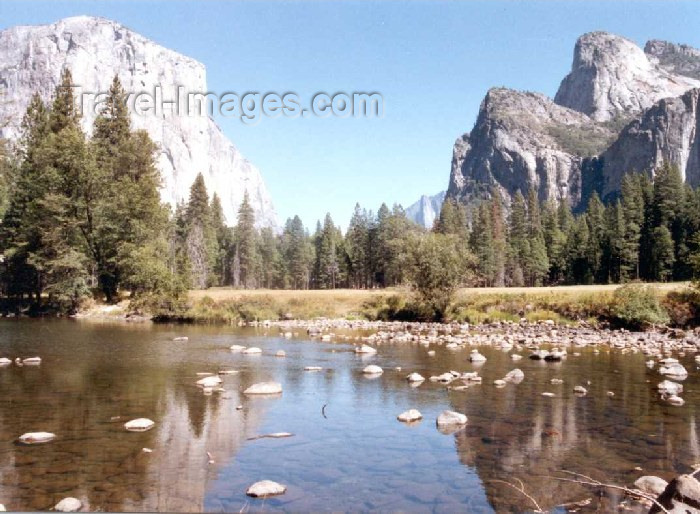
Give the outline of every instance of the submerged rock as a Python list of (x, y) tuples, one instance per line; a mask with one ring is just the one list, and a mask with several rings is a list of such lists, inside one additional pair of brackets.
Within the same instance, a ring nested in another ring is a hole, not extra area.
[(467, 416), (461, 413), (453, 411), (446, 410), (441, 413), (437, 416), (436, 422), (437, 426), (462, 425), (466, 424), (468, 420)]
[(397, 419), (402, 422), (408, 422), (408, 423), (419, 420), (423, 418), (422, 414), (416, 409), (410, 409), (402, 413), (397, 416)]
[(244, 391), (244, 394), (253, 395), (278, 394), (282, 393), (282, 387), (280, 383), (269, 381), (271, 382), (265, 382), (257, 383), (252, 385)]
[(141, 432), (149, 430), (155, 425), (155, 422), (147, 418), (138, 418), (133, 420), (132, 420), (125, 423), (124, 426), (126, 430), (136, 432)]
[(24, 444), (36, 444), (45, 443), (55, 439), (56, 435), (54, 433), (46, 432), (29, 432), (31, 433), (26, 433), (19, 437), (19, 441)]
[(65, 512), (76, 512), (82, 508), (82, 502), (76, 498), (68, 497), (63, 499), (54, 506), (54, 511)]
[(269, 480), (264, 480), (255, 483), (248, 487), (246, 494), (252, 497), (260, 497), (262, 498), (270, 496), (283, 494), (286, 490), (286, 486)]

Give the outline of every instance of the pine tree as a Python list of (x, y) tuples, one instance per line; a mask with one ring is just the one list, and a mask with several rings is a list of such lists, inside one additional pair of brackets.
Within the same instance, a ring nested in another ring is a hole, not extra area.
[(528, 284), (532, 286), (541, 284), (543, 279), (547, 276), (549, 270), (549, 266), (544, 235), (541, 222), (540, 209), (538, 199), (534, 188), (530, 188), (528, 193), (527, 214), (527, 233), (529, 245), (524, 268)]
[(530, 252), (530, 247), (528, 237), (528, 220), (526, 203), (524, 198), (519, 190), (514, 196), (512, 201), (509, 222), (508, 274), (510, 279), (508, 284), (516, 286), (521, 286), (525, 284), (525, 276), (524, 276), (527, 258)]
[(672, 278), (673, 266), (675, 261), (674, 248), (674, 242), (670, 230), (664, 225), (660, 225), (653, 230), (652, 237), (653, 242), (652, 251), (652, 261), (653, 265), (652, 272), (654, 280), (667, 281)]
[(605, 207), (600, 200), (597, 192), (593, 192), (589, 200), (586, 212), (586, 218), (588, 225), (588, 244), (586, 248), (586, 254), (588, 261), (588, 268), (593, 282), (602, 283), (606, 281), (607, 274), (602, 262), (603, 256), (603, 247), (605, 236)]
[(216, 249), (215, 236), (212, 229), (212, 218), (210, 210), (209, 199), (203, 176), (199, 173), (191, 187), (185, 214), (186, 224), (186, 245), (188, 258), (190, 265), (190, 278), (192, 287), (199, 289), (206, 289), (211, 283), (217, 255)]
[(237, 224), (235, 230), (236, 245), (240, 269), (240, 285), (245, 288), (253, 288), (257, 287), (257, 279), (260, 266), (258, 244), (258, 235), (255, 226), (255, 216), (246, 191), (238, 212)]
[(368, 286), (369, 268), (369, 248), (370, 244), (369, 237), (369, 222), (367, 212), (362, 210), (358, 202), (355, 206), (353, 215), (350, 221), (346, 236), (346, 245), (350, 267), (349, 271), (350, 275), (350, 286), (356, 288), (363, 288)]

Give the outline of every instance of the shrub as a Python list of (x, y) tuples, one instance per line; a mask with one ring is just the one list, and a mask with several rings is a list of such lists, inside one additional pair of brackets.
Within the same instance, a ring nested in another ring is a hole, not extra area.
[(670, 320), (668, 314), (659, 301), (658, 293), (655, 288), (639, 284), (629, 284), (614, 290), (610, 311), (613, 320), (632, 328), (644, 328), (651, 325), (668, 323)]

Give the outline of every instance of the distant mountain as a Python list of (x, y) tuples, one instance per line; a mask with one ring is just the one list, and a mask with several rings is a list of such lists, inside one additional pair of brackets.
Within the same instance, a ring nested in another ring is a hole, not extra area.
[(652, 40), (642, 49), (629, 39), (603, 32), (593, 32), (580, 37), (576, 44), (571, 72), (563, 79), (554, 100), (538, 93), (516, 91), (504, 88), (492, 88), (484, 98), (474, 127), (455, 142), (447, 197), (458, 199), (471, 208), (496, 189), (508, 204), (518, 189), (524, 194), (533, 187), (541, 200), (568, 201), (574, 207), (585, 205), (591, 193), (596, 190), (602, 197), (614, 197), (619, 191), (621, 175), (631, 171), (653, 174), (653, 168), (666, 160), (678, 165), (686, 182), (694, 186), (700, 185), (700, 110), (697, 103), (700, 90), (700, 51), (687, 46)]
[[(75, 85), (84, 93), (107, 92), (115, 73), (128, 93), (154, 93), (156, 87), (161, 87), (163, 98), (168, 100), (176, 98), (175, 88), (181, 85), (185, 93), (207, 92), (206, 71), (202, 63), (159, 45), (111, 20), (87, 16), (65, 18), (51, 25), (14, 27), (0, 32), (0, 120), (9, 120), (9, 125), (0, 129), (0, 136), (13, 140), (18, 138), (22, 118), (33, 93), (38, 92), (46, 102), (51, 98), (63, 67), (70, 67)], [(173, 205), (188, 198), (189, 189), (198, 173), (202, 172), (210, 195), (218, 193), (228, 224), (234, 224), (238, 208), (247, 190), (259, 225), (276, 226), (276, 215), (272, 201), (258, 169), (245, 159), (208, 115), (187, 115), (166, 110), (142, 115), (131, 114), (134, 128), (146, 130), (160, 148), (157, 162), (163, 178), (162, 199)], [(84, 110), (82, 121), (84, 130), (90, 133), (95, 116), (93, 109)]]
[(414, 203), (406, 209), (406, 216), (415, 223), (426, 228), (432, 228), (435, 219), (439, 216), (442, 205), (447, 192), (443, 191), (433, 196), (423, 195), (418, 201)]

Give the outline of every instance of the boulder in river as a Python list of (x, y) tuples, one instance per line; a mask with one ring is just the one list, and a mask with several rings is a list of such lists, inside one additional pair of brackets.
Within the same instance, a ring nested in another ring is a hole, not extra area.
[(381, 374), (383, 373), (383, 369), (379, 366), (375, 365), (368, 365), (363, 369), (363, 373), (365, 374), (369, 374), (374, 375)]
[(283, 494), (286, 490), (286, 486), (269, 480), (264, 480), (255, 483), (248, 487), (245, 493), (249, 496), (259, 498), (257, 497), (264, 498), (270, 496)]
[(247, 348), (244, 346), (235, 344), (231, 346), (230, 349), (233, 352), (242, 352)]
[(587, 389), (584, 387), (579, 385), (574, 387), (573, 392), (577, 395), (581, 396), (585, 396), (587, 393)]
[(36, 365), (41, 364), (42, 360), (40, 357), (36, 356), (37, 357), (31, 357), (22, 359), (22, 363), (26, 365)]
[(303, 369), (306, 371), (321, 371), (323, 368), (319, 366), (307, 366)]
[(217, 375), (211, 375), (213, 376), (208, 376), (201, 379), (196, 382), (197, 385), (204, 388), (212, 388), (217, 386), (222, 383), (222, 379)]
[(550, 353), (546, 350), (537, 350), (530, 355), (530, 359), (537, 360), (544, 360), (549, 354)]
[(24, 444), (36, 444), (45, 443), (55, 439), (56, 435), (54, 433), (46, 432), (29, 432), (31, 433), (26, 433), (19, 437), (19, 441)]
[(134, 432), (141, 432), (149, 430), (155, 425), (155, 422), (147, 418), (138, 418), (133, 420), (132, 420), (125, 423), (124, 426), (126, 430)]
[(276, 357), (286, 357), (286, 352), (283, 350), (278, 350), (275, 354)]
[(187, 341), (190, 339), (186, 336), (180, 336), (173, 338), (173, 341), (178, 342), (182, 342)]
[(6, 366), (11, 364), (12, 362), (12, 360), (4, 357), (2, 358), (0, 358), (0, 366)]
[(647, 475), (641, 477), (634, 482), (635, 487), (645, 493), (655, 496), (659, 496), (666, 489), (668, 482), (660, 477)]
[(257, 347), (250, 347), (243, 350), (242, 353), (248, 355), (257, 355), (262, 353), (261, 349)]
[(472, 350), (469, 357), (469, 361), (473, 363), (482, 363), (486, 361), (487, 359), (486, 357), (478, 352), (478, 350)]
[(425, 381), (425, 377), (416, 372), (412, 373), (406, 377), (409, 382), (421, 382)]
[(677, 380), (683, 380), (687, 378), (688, 372), (680, 363), (676, 362), (677, 363), (671, 363), (667, 365), (662, 366), (659, 370), (660, 374), (669, 376)]
[(669, 380), (664, 380), (657, 385), (657, 390), (658, 388), (659, 393), (665, 393), (671, 395), (677, 395), (683, 392), (683, 385)]
[(54, 511), (65, 512), (76, 512), (82, 508), (82, 503), (79, 499), (71, 497), (67, 497), (58, 502), (54, 507)]
[(516, 368), (505, 374), (504, 381), (513, 383), (518, 384), (523, 380), (525, 375), (523, 371), (517, 368)]
[(365, 354), (376, 354), (377, 350), (374, 348), (367, 345), (363, 345), (359, 347), (354, 348), (356, 353)]
[[(656, 500), (668, 512), (681, 514), (690, 513), (696, 513), (700, 511), (700, 483), (697, 479), (697, 476), (700, 471), (694, 473), (689, 475), (681, 475), (669, 482), (664, 491), (660, 494)], [(653, 504), (649, 512), (651, 514), (656, 514), (663, 511), (658, 505)]]
[(436, 422), (437, 426), (460, 425), (465, 425), (468, 420), (467, 416), (461, 413), (453, 411), (446, 410), (438, 415)]
[(399, 421), (408, 423), (420, 420), (423, 416), (418, 410), (414, 409), (410, 409), (398, 415), (397, 418)]
[(244, 392), (244, 394), (251, 395), (261, 395), (278, 394), (282, 393), (282, 385), (276, 382), (271, 381), (267, 382), (263, 382), (254, 384), (247, 388)]

